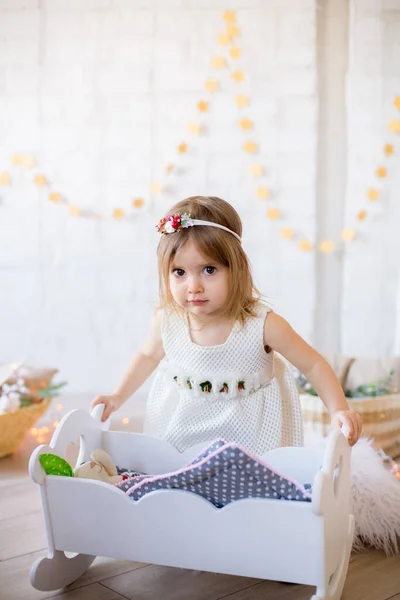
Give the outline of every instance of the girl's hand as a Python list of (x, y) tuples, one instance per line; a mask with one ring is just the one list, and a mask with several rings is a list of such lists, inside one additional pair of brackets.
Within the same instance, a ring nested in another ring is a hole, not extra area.
[(117, 394), (113, 394), (109, 395), (101, 395), (95, 398), (92, 402), (90, 406), (91, 411), (96, 405), (104, 404), (105, 406), (101, 420), (103, 422), (107, 420), (110, 416), (112, 412), (116, 411), (123, 403), (122, 398)]
[(341, 429), (346, 428), (348, 432), (347, 436), (350, 446), (353, 446), (358, 440), (361, 434), (362, 426), (362, 422), (361, 418), (359, 414), (353, 411), (349, 410), (336, 410), (332, 415), (331, 420), (331, 424), (336, 426)]

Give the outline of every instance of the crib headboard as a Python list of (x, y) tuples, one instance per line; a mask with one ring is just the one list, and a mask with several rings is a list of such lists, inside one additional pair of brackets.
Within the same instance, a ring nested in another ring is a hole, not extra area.
[(63, 458), (68, 460), (67, 451), (69, 445), (74, 444), (78, 444), (79, 448), (76, 459), (71, 465), (73, 469), (79, 463), (90, 460), (90, 455), (93, 450), (102, 447), (102, 436), (104, 431), (108, 429), (109, 423), (101, 423), (101, 416), (103, 412), (104, 405), (95, 406), (95, 408), (90, 415), (87, 411), (79, 410), (72, 410), (63, 417), (54, 433), (49, 445), (45, 444), (37, 447), (32, 454), (29, 463), (29, 470), (31, 478), (37, 483), (43, 483), (45, 473), (40, 464), (39, 460), (39, 456), (46, 453), (55, 454)]

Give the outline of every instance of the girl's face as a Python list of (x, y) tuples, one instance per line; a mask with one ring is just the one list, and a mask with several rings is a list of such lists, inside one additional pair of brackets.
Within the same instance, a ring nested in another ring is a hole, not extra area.
[(170, 267), (169, 279), (170, 289), (175, 302), (181, 307), (187, 310), (193, 315), (216, 316), (223, 313), (227, 301), (229, 288), (228, 283), (228, 268), (208, 258), (197, 250), (193, 242), (188, 241), (178, 251)]

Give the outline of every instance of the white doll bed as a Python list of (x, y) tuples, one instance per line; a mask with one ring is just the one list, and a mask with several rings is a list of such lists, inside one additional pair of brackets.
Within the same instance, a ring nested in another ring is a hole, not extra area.
[[(112, 485), (94, 480), (46, 475), (39, 461), (41, 453), (52, 453), (65, 458), (67, 447), (80, 438), (80, 451), (77, 464), (90, 459), (90, 453), (99, 447), (108, 452), (116, 463), (146, 473), (167, 473), (182, 467), (201, 451), (207, 444), (198, 445), (181, 454), (165, 441), (144, 434), (108, 431), (108, 425), (101, 422), (102, 406), (97, 406), (91, 414), (80, 410), (73, 410), (62, 419), (49, 445), (40, 445), (32, 454), (29, 465), (30, 476), (39, 486), (48, 546), (48, 556), (33, 563), (30, 576), (32, 585), (40, 591), (51, 591), (67, 586), (85, 572), (97, 555), (168, 566), (313, 585), (317, 588), (312, 600), (339, 600), (344, 585), (354, 533), (354, 520), (350, 510), (350, 446), (338, 429), (330, 434), (324, 451), (310, 448), (280, 448), (267, 452), (262, 458), (280, 472), (302, 483), (313, 482), (312, 502), (249, 498), (231, 503), (223, 508), (217, 508), (201, 496), (181, 490), (157, 490), (135, 502)], [(71, 559), (65, 552), (77, 553)]]

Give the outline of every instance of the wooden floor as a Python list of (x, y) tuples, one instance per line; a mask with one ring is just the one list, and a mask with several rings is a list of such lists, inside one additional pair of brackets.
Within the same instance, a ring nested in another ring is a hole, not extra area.
[[(27, 463), (33, 446), (26, 442), (20, 454), (0, 460), (0, 600), (36, 600), (44, 598), (62, 598), (66, 600), (115, 600), (123, 598), (141, 600), (213, 600), (225, 598), (232, 600), (308, 600), (316, 590), (311, 587), (201, 572), (197, 572), (104, 558), (98, 558), (82, 577), (66, 589), (47, 593), (38, 592), (31, 587), (29, 581), (29, 571), (33, 562), (47, 553), (37, 486), (31, 482), (27, 474)], [(400, 556), (388, 557), (378, 551), (372, 550), (352, 556), (342, 600), (400, 600)]]

